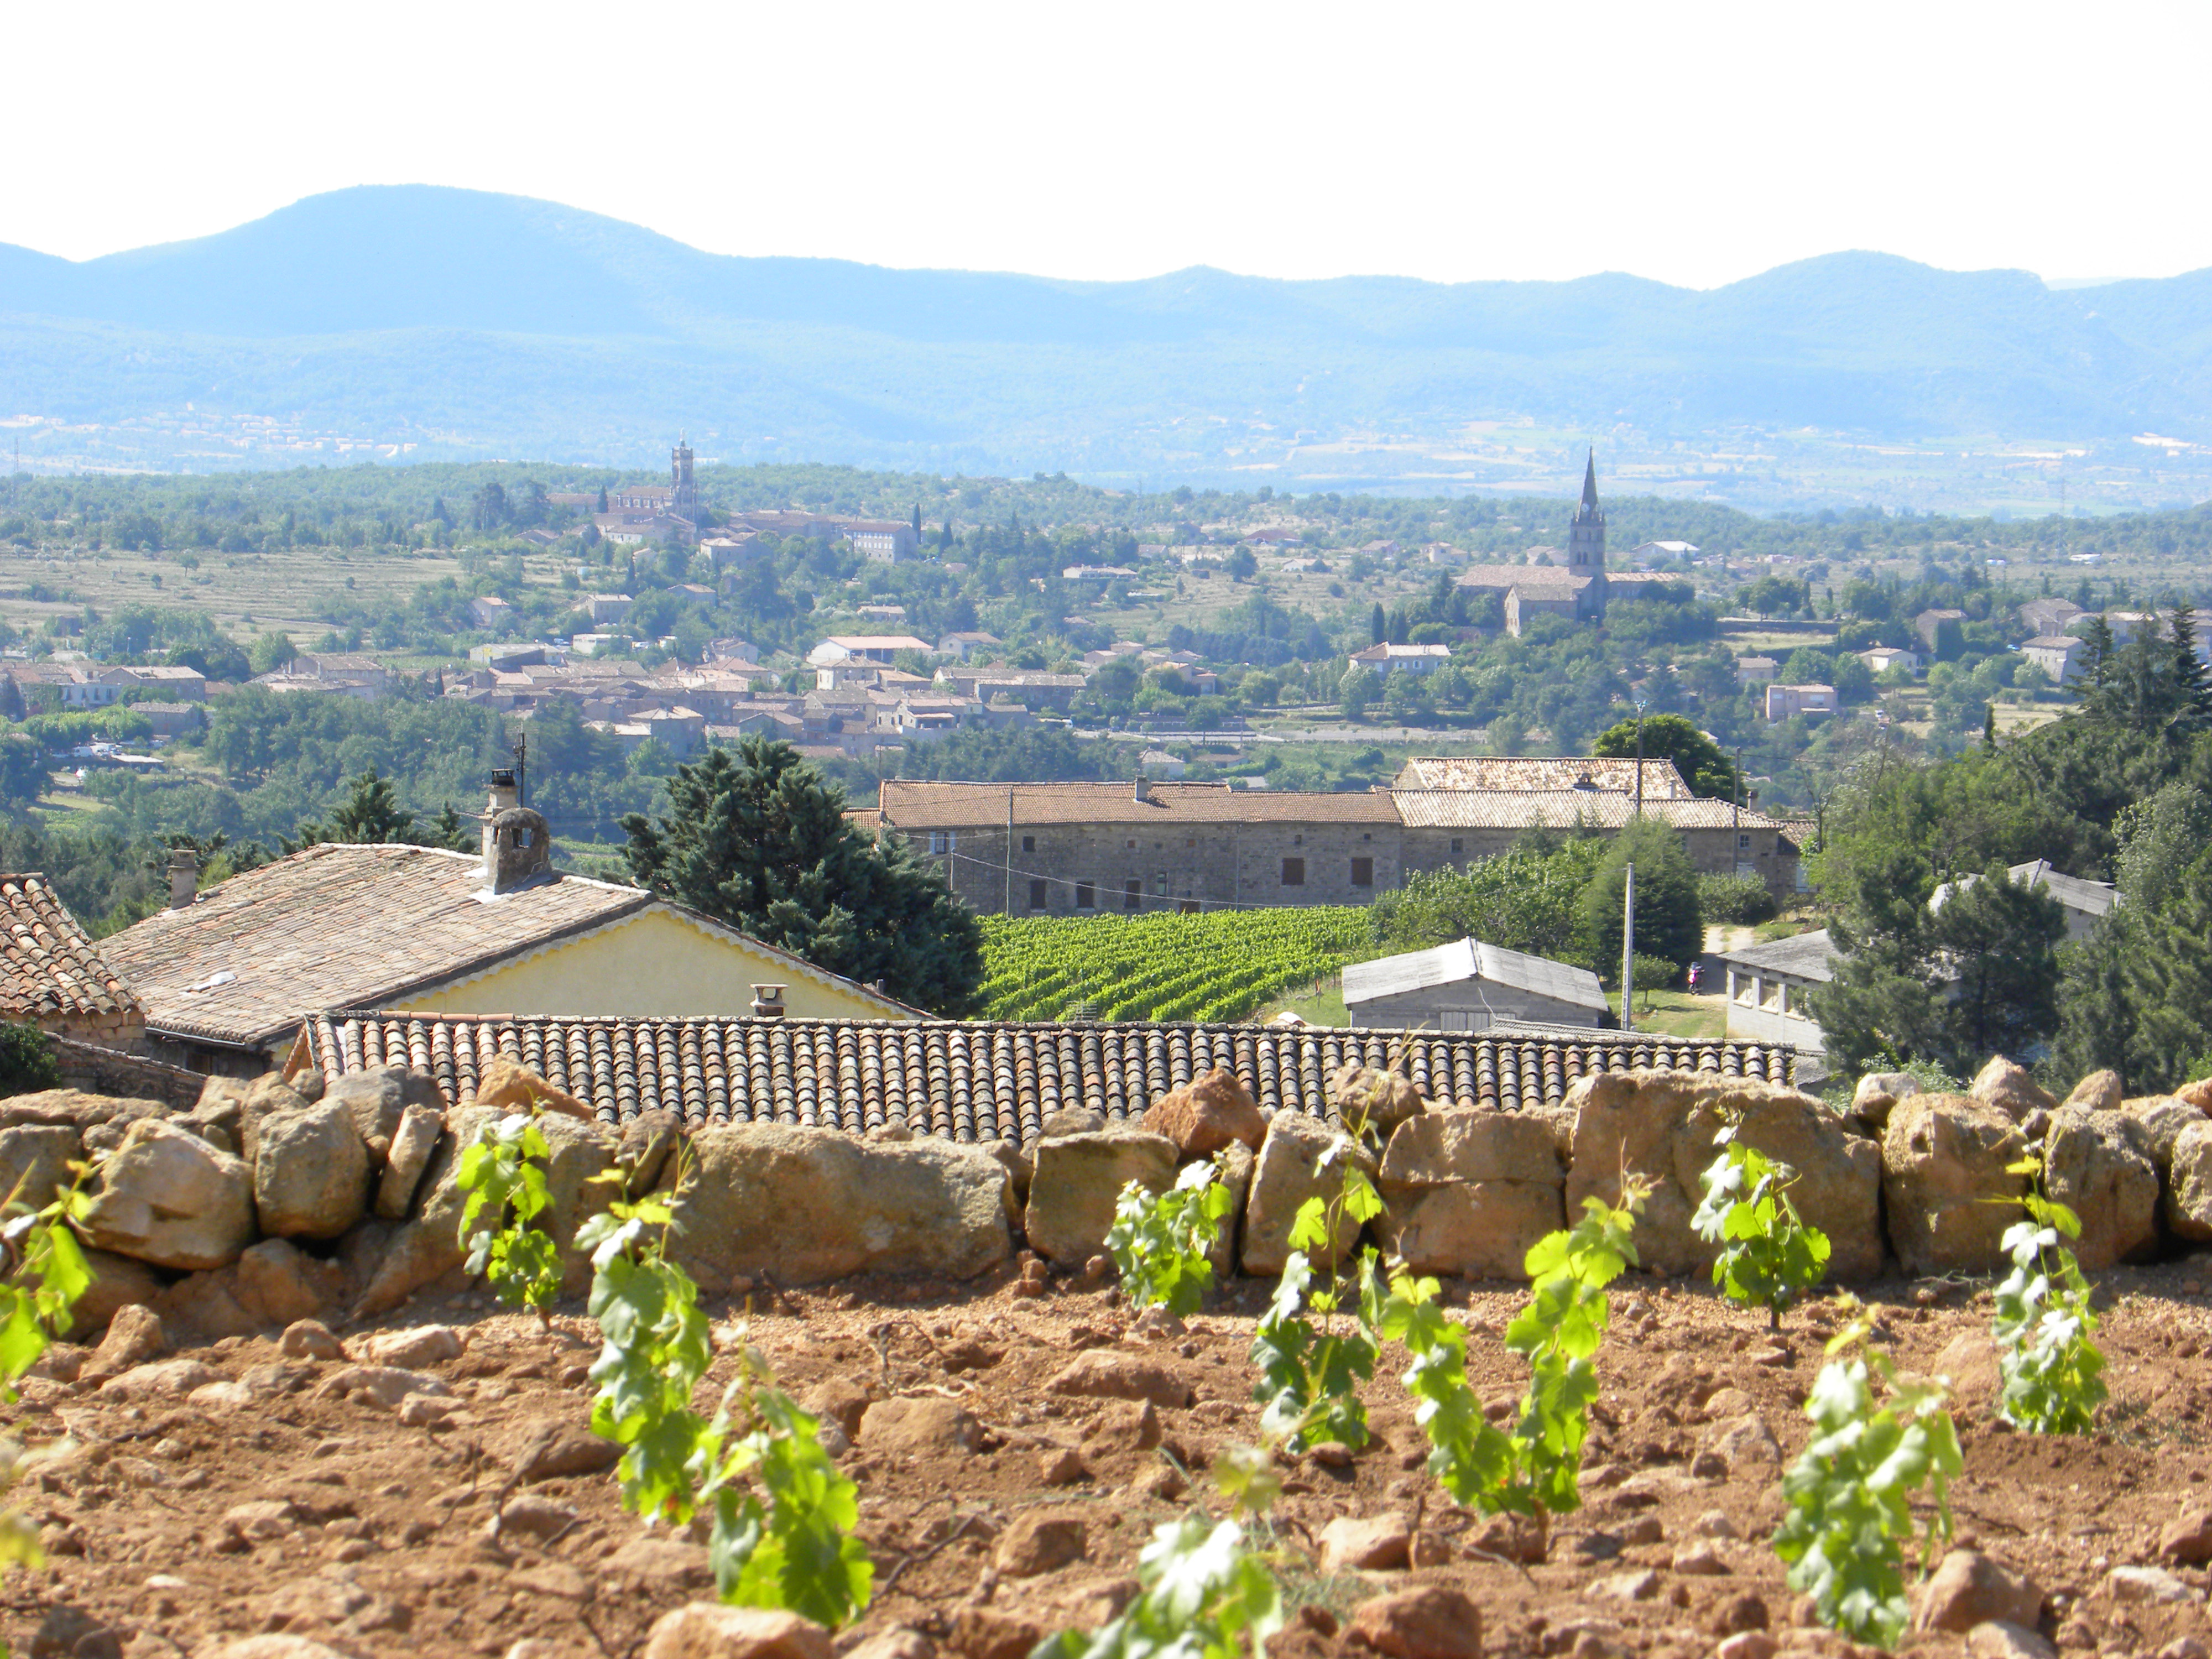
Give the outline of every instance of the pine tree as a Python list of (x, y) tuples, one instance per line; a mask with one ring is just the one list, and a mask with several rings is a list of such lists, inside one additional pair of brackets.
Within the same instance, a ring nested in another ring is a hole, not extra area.
[(2212, 717), (2212, 679), (2198, 653), (2197, 625), (2193, 608), (2185, 599), (2175, 605), (2170, 618), (2172, 673), (2184, 717), (2195, 721)]
[(656, 822), (639, 813), (624, 817), (629, 870), (640, 884), (831, 971), (866, 983), (881, 981), (890, 995), (947, 1017), (966, 1017), (980, 1008), (983, 969), (981, 924), (902, 836), (872, 839), (846, 821), (844, 793), (784, 742), (750, 736), (676, 769), (665, 787), (670, 810)]

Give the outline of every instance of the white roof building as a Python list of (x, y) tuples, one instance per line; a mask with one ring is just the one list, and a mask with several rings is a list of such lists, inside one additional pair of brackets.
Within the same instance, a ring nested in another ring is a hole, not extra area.
[(1609, 1004), (1593, 971), (1467, 939), (1443, 945), (1348, 966), (1343, 971), (1343, 996), (1353, 1025), (1480, 1030), (1501, 1021), (1596, 1027), (1610, 1012)]

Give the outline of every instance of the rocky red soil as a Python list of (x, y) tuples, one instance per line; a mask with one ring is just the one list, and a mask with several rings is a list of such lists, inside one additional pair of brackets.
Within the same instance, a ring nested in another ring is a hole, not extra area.
[[(22, 1441), (74, 1443), (14, 1494), (46, 1535), (48, 1565), (9, 1574), (0, 1630), (18, 1653), (153, 1656), (210, 1651), (237, 1637), (282, 1632), (352, 1655), (511, 1655), (527, 1659), (639, 1653), (657, 1616), (708, 1591), (703, 1549), (625, 1516), (586, 1421), (597, 1329), (571, 1305), (545, 1328), (470, 1298), (341, 1333), (349, 1354), (319, 1358), (271, 1334), (160, 1357), (104, 1384), (33, 1376), (5, 1417)], [(714, 1311), (720, 1341), (744, 1320), (788, 1388), (854, 1431), (842, 1460), (861, 1492), (862, 1533), (877, 1564), (875, 1602), (837, 1645), (905, 1627), (957, 1659), (1019, 1659), (1042, 1632), (1102, 1622), (1133, 1590), (1135, 1557), (1155, 1524), (1190, 1504), (1220, 1509), (1205, 1470), (1219, 1448), (1257, 1437), (1247, 1347), (1267, 1287), (1247, 1280), (1181, 1331), (1135, 1331), (1111, 1291), (1066, 1279), (1024, 1300), (1009, 1277), (979, 1286), (853, 1282)], [(1779, 1469), (1805, 1443), (1802, 1402), (1837, 1316), (1825, 1302), (1794, 1312), (1779, 1340), (1702, 1287), (1632, 1276), (1619, 1286), (1581, 1511), (1556, 1521), (1547, 1560), (1515, 1564), (1503, 1531), (1452, 1509), (1429, 1480), (1394, 1349), (1366, 1394), (1378, 1438), (1355, 1457), (1315, 1455), (1290, 1463), (1275, 1520), (1281, 1582), (1297, 1613), (1273, 1646), (1278, 1657), (1357, 1654), (1350, 1614), (1366, 1598), (1417, 1582), (1458, 1587), (1481, 1609), (1483, 1650), (1498, 1654), (1690, 1654), (1843, 1650), (1849, 1645), (1806, 1626), (1766, 1541), (1780, 1514)], [(1953, 1494), (1960, 1541), (2028, 1576), (2043, 1594), (2042, 1632), (2065, 1650), (2183, 1656), (2208, 1630), (2205, 1569), (2160, 1548), (2176, 1518), (2212, 1502), (2212, 1328), (2199, 1260), (2101, 1278), (2114, 1401), (2098, 1434), (2061, 1441), (1998, 1431), (1988, 1419), (1987, 1291), (1947, 1282), (1877, 1286), (1878, 1338), (1905, 1367), (1959, 1372), (1966, 1474)], [(1499, 1401), (1517, 1393), (1522, 1373), (1497, 1341), (1522, 1292), (1489, 1285), (1447, 1294), (1468, 1324), (1478, 1389)], [(451, 1325), (463, 1351), (425, 1336), (411, 1364), (447, 1392), (398, 1408), (389, 1380), (360, 1370), (380, 1334)], [(1082, 1352), (1091, 1369), (1142, 1375), (1160, 1403), (1058, 1393), (1053, 1382)], [(1913, 1636), (1908, 1651), (1965, 1652), (1961, 1634)], [(708, 1405), (732, 1365), (726, 1356), (700, 1396)], [(872, 1401), (919, 1402), (861, 1421)], [(1370, 1566), (1323, 1561), (1328, 1546)]]

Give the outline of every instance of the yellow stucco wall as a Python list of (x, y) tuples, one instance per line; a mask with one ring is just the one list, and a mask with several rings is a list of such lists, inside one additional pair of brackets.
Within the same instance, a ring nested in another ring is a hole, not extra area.
[(710, 934), (665, 911), (652, 910), (585, 938), (547, 950), (465, 982), (424, 992), (388, 1006), (396, 1011), (411, 1012), (551, 1014), (642, 1017), (743, 1016), (750, 1012), (753, 983), (784, 983), (787, 1012), (800, 1018), (901, 1018), (894, 1010), (821, 981), (727, 937)]

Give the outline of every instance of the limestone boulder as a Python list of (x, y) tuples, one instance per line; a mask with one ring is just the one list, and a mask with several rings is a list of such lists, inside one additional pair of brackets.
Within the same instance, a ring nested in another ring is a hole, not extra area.
[(2029, 1149), (2021, 1132), (2004, 1111), (1968, 1096), (1929, 1092), (1900, 1103), (1890, 1118), (1882, 1144), (1882, 1189), (1891, 1245), (1907, 1274), (1988, 1273), (2003, 1266), (2001, 1237), (2023, 1212), (2009, 1202), (2027, 1191), (2027, 1177), (2006, 1173)]
[(337, 1264), (311, 1256), (285, 1238), (269, 1238), (246, 1249), (234, 1267), (235, 1298), (240, 1307), (261, 1325), (286, 1326), (314, 1318), (341, 1305), (344, 1275)]
[(242, 1161), (156, 1118), (134, 1121), (104, 1167), (81, 1229), (89, 1244), (162, 1267), (187, 1271), (216, 1268), (233, 1261), (258, 1237), (251, 1171)]
[(1716, 1138), (1725, 1123), (1739, 1120), (1741, 1139), (1797, 1172), (1790, 1194), (1803, 1219), (1826, 1234), (1831, 1243), (1830, 1275), (1844, 1282), (1876, 1278), (1884, 1263), (1880, 1216), (1882, 1166), (1879, 1146), (1817, 1098), (1783, 1085), (1701, 1073), (1641, 1070), (1592, 1074), (1576, 1082), (1565, 1098), (1577, 1114), (1571, 1158), (1565, 1188), (1565, 1214), (1577, 1218), (1589, 1196), (1617, 1203), (1623, 1170), (1640, 1172), (1656, 1183), (1636, 1229), (1636, 1246), (1642, 1262), (1674, 1273), (1709, 1270), (1716, 1252), (1690, 1224), (1703, 1196), (1702, 1176), (1718, 1154)]
[(269, 1117), (299, 1111), (312, 1103), (304, 1093), (294, 1088), (282, 1075), (272, 1072), (252, 1080), (246, 1087), (240, 1104), (240, 1155), (250, 1164), (255, 1159), (260, 1124)]
[(1565, 1225), (1564, 1170), (1551, 1121), (1534, 1114), (1455, 1109), (1408, 1118), (1393, 1133), (1381, 1161), (1378, 1182), (1385, 1204), (1376, 1230), (1383, 1245), (1419, 1271), (1490, 1279), (1525, 1279), (1524, 1258), (1536, 1241)]
[(1357, 1063), (1348, 1063), (1333, 1071), (1328, 1080), (1329, 1099), (1347, 1124), (1363, 1121), (1380, 1137), (1387, 1137), (1401, 1121), (1428, 1110), (1428, 1104), (1409, 1077), (1394, 1071), (1383, 1071)]
[(156, 1271), (140, 1261), (103, 1249), (88, 1249), (84, 1253), (93, 1282), (70, 1309), (71, 1324), (67, 1334), (76, 1340), (104, 1328), (124, 1307), (150, 1305), (163, 1290), (165, 1281)]
[(538, 1122), (550, 1151), (546, 1170), (549, 1205), (536, 1224), (553, 1236), (563, 1253), (563, 1296), (580, 1297), (587, 1293), (592, 1275), (587, 1253), (575, 1249), (575, 1236), (586, 1220), (605, 1210), (620, 1189), (596, 1179), (617, 1164), (618, 1139), (613, 1132), (594, 1121), (587, 1121), (542, 1114)]
[(254, 1198), (262, 1232), (274, 1237), (331, 1239), (343, 1233), (366, 1215), (370, 1194), (371, 1157), (356, 1128), (356, 1116), (344, 1098), (334, 1091), (321, 1101), (264, 1117), (258, 1125), (253, 1168)]
[[(1245, 1212), (1241, 1259), (1244, 1273), (1269, 1278), (1280, 1274), (1291, 1250), (1289, 1240), (1300, 1207), (1310, 1197), (1330, 1198), (1340, 1188), (1342, 1161), (1348, 1158), (1373, 1179), (1378, 1170), (1375, 1156), (1345, 1133), (1302, 1113), (1284, 1109), (1274, 1113), (1256, 1160)], [(1340, 1261), (1356, 1244), (1362, 1225), (1347, 1216), (1340, 1218), (1332, 1242), (1335, 1259)], [(1312, 1252), (1317, 1263), (1328, 1251)]]
[(737, 1277), (769, 1273), (778, 1285), (809, 1284), (869, 1271), (968, 1279), (1008, 1260), (1012, 1247), (1004, 1212), (1005, 1167), (986, 1151), (928, 1137), (902, 1144), (868, 1143), (831, 1131), (758, 1123), (709, 1128), (695, 1135), (675, 1196), (674, 1255), (709, 1295), (720, 1294)]
[(2136, 1126), (2136, 1144), (2148, 1155), (2163, 1181), (2168, 1177), (2175, 1144), (2183, 1131), (2194, 1123), (2206, 1121), (2203, 1112), (2172, 1095), (2130, 1097), (2123, 1103), (2121, 1111)]
[(2150, 1140), (2136, 1118), (2118, 1110), (2090, 1110), (2063, 1106), (2052, 1117), (2045, 1146), (2045, 1183), (2049, 1196), (2073, 1210), (2081, 1221), (2081, 1233), (2072, 1247), (2081, 1265), (2090, 1271), (2153, 1256), (2157, 1251), (2160, 1182), (2149, 1151)]
[(1144, 1129), (1173, 1141), (1185, 1158), (1208, 1158), (1234, 1142), (1256, 1150), (1264, 1138), (1267, 1121), (1237, 1075), (1224, 1066), (1216, 1066), (1212, 1072), (1156, 1098), (1143, 1117)]
[(167, 1117), (172, 1109), (162, 1102), (137, 1097), (106, 1096), (72, 1088), (62, 1088), (13, 1096), (0, 1100), (0, 1128), (27, 1125), (65, 1126), (82, 1131), (118, 1121), (125, 1126), (142, 1119)]
[(1103, 1250), (1121, 1192), (1133, 1180), (1156, 1194), (1173, 1185), (1178, 1158), (1176, 1143), (1159, 1134), (1118, 1128), (1054, 1136), (1036, 1144), (1023, 1226), (1030, 1249), (1051, 1261), (1079, 1264)]
[(445, 1115), (439, 1109), (422, 1104), (405, 1107), (391, 1141), (378, 1182), (372, 1210), (378, 1218), (392, 1220), (404, 1220), (443, 1130)]
[(84, 1155), (82, 1131), (70, 1125), (24, 1124), (0, 1130), (0, 1201), (10, 1197), (34, 1210), (50, 1203), (58, 1189), (67, 1187), (71, 1179), (69, 1165)]
[(1241, 1141), (1234, 1142), (1214, 1158), (1218, 1178), (1230, 1193), (1231, 1206), (1221, 1220), (1215, 1242), (1206, 1254), (1217, 1283), (1224, 1282), (1235, 1273), (1239, 1257), (1243, 1218), (1247, 1205), (1257, 1154)]
[(1859, 1079), (1854, 1088), (1850, 1115), (1870, 1126), (1878, 1135), (1897, 1101), (1921, 1091), (1918, 1081), (1907, 1073), (1869, 1073)]
[(596, 1115), (590, 1104), (556, 1087), (537, 1072), (506, 1055), (499, 1055), (488, 1061), (480, 1073), (475, 1098), (477, 1106), (526, 1112), (533, 1103), (545, 1112), (586, 1122), (596, 1122)]
[[(414, 1216), (392, 1231), (381, 1250), (366, 1267), (364, 1285), (353, 1311), (356, 1317), (370, 1317), (398, 1306), (407, 1297), (447, 1275), (458, 1273), (467, 1255), (458, 1232), (467, 1195), (453, 1180), (460, 1146), (472, 1140), (482, 1126), (497, 1121), (498, 1111), (471, 1106), (455, 1112), (438, 1140), (424, 1171)], [(360, 1230), (355, 1239), (376, 1235), (382, 1228), (374, 1225)]]
[(2118, 1111), (2124, 1103), (2123, 1081), (2117, 1072), (2106, 1069), (2092, 1073), (2077, 1082), (2060, 1106), (2094, 1111)]
[(2174, 1097), (2209, 1115), (2212, 1115), (2212, 1077), (2185, 1084), (2174, 1091)]
[(320, 1105), (342, 1107), (349, 1115), (362, 1141), (374, 1159), (381, 1162), (387, 1155), (406, 1107), (406, 1067), (386, 1066), (346, 1073), (327, 1085)]
[(2003, 1055), (1993, 1056), (1975, 1077), (1967, 1091), (1972, 1097), (2001, 1110), (2015, 1123), (2022, 1122), (2035, 1110), (2052, 1111), (2059, 1104), (2056, 1098), (2035, 1083), (2027, 1069)]
[(2178, 1238), (2196, 1242), (2212, 1241), (2212, 1117), (2185, 1127), (2173, 1142), (2164, 1207), (2167, 1224)]

